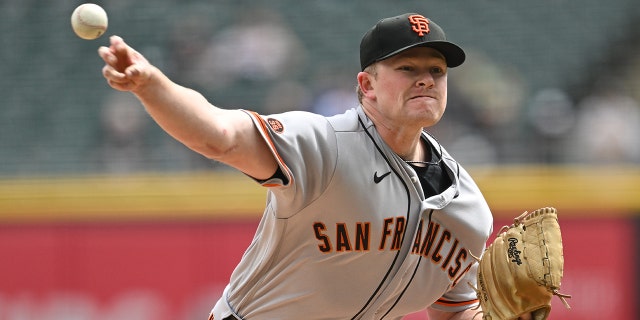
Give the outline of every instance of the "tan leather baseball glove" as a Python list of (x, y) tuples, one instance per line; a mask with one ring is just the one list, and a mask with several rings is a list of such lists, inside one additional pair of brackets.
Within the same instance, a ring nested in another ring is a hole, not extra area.
[(562, 242), (560, 229), (555, 208), (545, 207), (534, 211), (530, 213), (526, 212), (514, 219), (514, 224), (502, 228), (493, 242), (485, 251), (479, 261), (476, 290), (482, 311), (482, 319), (487, 320), (508, 320), (517, 319), (522, 315), (531, 313), (534, 320), (545, 320), (549, 315), (551, 308), (551, 300), (554, 295), (558, 296), (567, 308), (570, 308), (565, 299), (571, 297), (558, 292), (563, 274), (563, 267), (564, 263)]

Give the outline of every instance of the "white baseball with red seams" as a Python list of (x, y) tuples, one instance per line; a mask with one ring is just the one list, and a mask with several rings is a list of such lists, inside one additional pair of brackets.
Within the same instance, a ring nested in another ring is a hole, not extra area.
[(103, 8), (96, 4), (90, 3), (86, 3), (77, 7), (73, 12), (71, 16), (71, 22), (72, 28), (77, 36), (83, 39), (88, 40), (96, 39), (103, 35), (106, 31), (108, 26), (108, 17), (106, 12)]

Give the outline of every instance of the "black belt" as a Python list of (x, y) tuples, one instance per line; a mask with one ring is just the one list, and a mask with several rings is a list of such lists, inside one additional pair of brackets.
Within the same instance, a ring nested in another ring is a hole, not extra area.
[[(231, 315), (227, 317), (222, 320), (242, 320), (237, 318), (233, 315)], [(208, 320), (214, 320), (213, 318), (213, 314), (212, 312), (209, 316)]]
[[(221, 320), (242, 320), (237, 318), (233, 315), (231, 315), (227, 317)], [(213, 317), (213, 313), (212, 311), (209, 315), (209, 320), (214, 320)]]

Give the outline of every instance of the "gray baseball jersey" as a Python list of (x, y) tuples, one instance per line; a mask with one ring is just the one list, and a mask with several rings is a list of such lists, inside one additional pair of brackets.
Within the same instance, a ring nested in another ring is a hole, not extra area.
[[(358, 107), (340, 115), (327, 117), (299, 111), (267, 116), (248, 112), (275, 156), (285, 177), (262, 182), (268, 188), (266, 208), (254, 238), (232, 275), (230, 282), (212, 311), (217, 320), (233, 315), (240, 319), (397, 319), (430, 306), (447, 311), (458, 311), (477, 305), (476, 294), (467, 282), (475, 284), (476, 264), (471, 254), (480, 257), (492, 228), (492, 217), (486, 201), (468, 173), (443, 149), (441, 157), (453, 184), (442, 193), (425, 198), (415, 171), (386, 145), (362, 109)], [(437, 141), (425, 134), (423, 138), (437, 146)]]

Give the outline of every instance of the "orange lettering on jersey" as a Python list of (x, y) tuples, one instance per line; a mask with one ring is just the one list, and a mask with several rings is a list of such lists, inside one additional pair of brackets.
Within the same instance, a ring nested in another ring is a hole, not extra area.
[(459, 242), (460, 241), (456, 238), (451, 248), (450, 248), (446, 258), (445, 259), (442, 263), (441, 267), (444, 271), (446, 269), (450, 262), (453, 256), (453, 255), (457, 248)]
[(392, 244), (390, 249), (393, 250), (400, 250), (402, 246), (402, 244), (406, 223), (405, 217), (397, 217), (396, 222)]
[(450, 278), (454, 278), (457, 274), (461, 268), (462, 264), (463, 261), (466, 260), (467, 256), (467, 250), (463, 248), (458, 252), (458, 254), (455, 260), (455, 267), (451, 266), (448, 271)]
[(464, 275), (468, 273), (475, 262), (476, 261), (472, 261), (472, 262), (468, 264), (466, 268), (456, 277), (455, 278), (452, 283), (452, 287), (455, 287), (459, 282)]
[[(315, 222), (312, 226), (313, 233), (315, 238), (318, 242), (317, 246), (320, 252), (324, 253), (353, 252), (365, 252), (370, 250), (371, 244), (371, 222), (357, 222), (353, 223), (335, 222), (335, 229), (322, 222)], [(379, 250), (397, 251), (402, 249), (405, 234), (407, 226), (406, 218), (401, 216), (384, 219), (382, 225), (382, 234), (380, 239)], [(414, 246), (420, 246), (419, 240)], [(414, 247), (414, 251), (419, 250)]]
[(445, 272), (454, 285), (459, 281), (462, 276), (469, 271), (470, 267), (469, 265), (462, 271), (463, 266), (467, 261), (468, 256), (467, 249), (460, 246), (460, 240), (448, 230), (436, 222), (430, 221), (425, 231), (425, 222), (422, 218), (418, 225), (418, 229), (414, 238), (411, 253), (422, 256), (430, 261), (435, 265), (439, 265), (441, 269)]
[(355, 223), (355, 237), (350, 237), (350, 228), (352, 232), (354, 227), (349, 227), (346, 223), (340, 222), (335, 224), (335, 237), (328, 236), (332, 232), (327, 232), (327, 228), (325, 224), (321, 222), (316, 222), (312, 225), (315, 238), (318, 240), (318, 250), (324, 253), (339, 252), (352, 252), (357, 251), (361, 252), (368, 251), (370, 247), (370, 236), (371, 222), (359, 222)]
[(404, 235), (406, 227), (406, 218), (402, 216), (392, 218), (388, 218), (384, 219), (383, 227), (380, 241), (379, 250), (385, 250), (387, 241), (390, 237), (390, 242), (391, 242), (389, 250), (396, 251), (401, 249)]
[(442, 234), (440, 240), (435, 248), (431, 258), (433, 262), (437, 263), (443, 258), (440, 254), (440, 250), (442, 249), (443, 244), (445, 241), (449, 242), (451, 238), (451, 233), (447, 230), (445, 229)]
[(408, 18), (412, 26), (412, 30), (418, 34), (421, 37), (430, 32), (429, 25), (429, 20), (423, 16), (421, 15), (412, 15), (408, 17)]
[(345, 223), (338, 223), (336, 226), (336, 251), (338, 252), (351, 251), (351, 245), (346, 225)]
[(390, 227), (392, 224), (394, 219), (392, 218), (388, 218), (384, 219), (382, 234), (380, 243), (379, 248), (379, 250), (384, 250), (386, 245), (386, 241), (389, 236), (391, 235), (392, 231)]
[(433, 222), (429, 222), (429, 227), (428, 225), (427, 233), (422, 244), (422, 247), (419, 253), (425, 257), (428, 257), (429, 253), (437, 235), (440, 227), (440, 225)]
[(317, 240), (321, 242), (318, 245), (319, 250), (324, 253), (330, 252), (332, 250), (331, 243), (328, 236), (322, 232), (326, 231), (326, 227), (323, 223), (319, 222), (315, 222), (313, 226), (314, 233)]
[(368, 251), (370, 244), (370, 223), (360, 223), (356, 224), (356, 228), (355, 249), (357, 251)]

